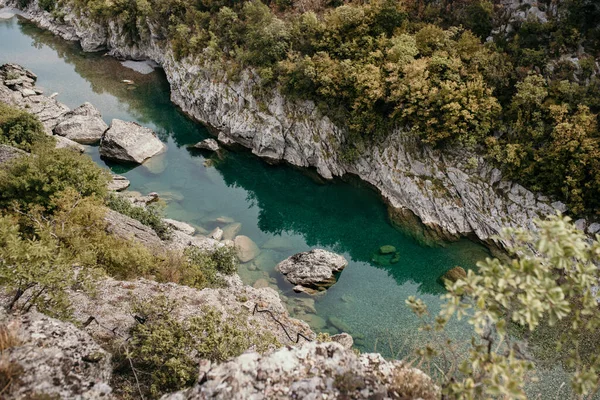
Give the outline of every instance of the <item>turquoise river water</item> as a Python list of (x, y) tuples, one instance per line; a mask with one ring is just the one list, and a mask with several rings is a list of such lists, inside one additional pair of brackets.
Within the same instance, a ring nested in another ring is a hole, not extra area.
[[(183, 115), (169, 100), (169, 85), (161, 69), (144, 75), (122, 66), (120, 62), (110, 57), (82, 52), (78, 45), (61, 40), (27, 22), (13, 18), (0, 21), (0, 63), (13, 62), (23, 65), (38, 74), (38, 83), (48, 95), (57, 91), (59, 100), (73, 108), (88, 100), (99, 109), (108, 124), (114, 118), (138, 122), (155, 130), (168, 147), (168, 151), (146, 165), (131, 169), (106, 164), (99, 158), (97, 148), (91, 146), (87, 152), (98, 163), (126, 176), (131, 182), (130, 189), (144, 193), (156, 191), (167, 200), (165, 216), (190, 223), (209, 232), (219, 224), (216, 219), (223, 216), (241, 224), (240, 234), (247, 235), (261, 247), (261, 254), (252, 262), (238, 269), (245, 283), (252, 285), (268, 285), (276, 289), (289, 304), (306, 296), (295, 294), (274, 268), (276, 263), (295, 253), (317, 247), (343, 254), (349, 261), (348, 267), (340, 274), (338, 282), (323, 295), (316, 298), (314, 306), (316, 313), (289, 307), (291, 314), (305, 320), (317, 331), (336, 333), (340, 327), (353, 335), (360, 351), (380, 351), (387, 357), (405, 357), (423, 338), (417, 328), (419, 322), (405, 305), (405, 298), (415, 294), (437, 311), (444, 290), (438, 279), (447, 270), (456, 265), (473, 268), (476, 261), (489, 255), (485, 248), (466, 239), (440, 247), (425, 247), (396, 229), (389, 222), (385, 207), (377, 193), (354, 179), (324, 182), (288, 166), (270, 166), (246, 151), (228, 152), (224, 158), (205, 167), (207, 155), (188, 150), (187, 146), (210, 136), (206, 128)], [(390, 265), (377, 265), (372, 260), (381, 245), (394, 245), (400, 254), (400, 262)], [(470, 328), (458, 324), (454, 329), (454, 336), (470, 338)], [(123, 84), (122, 79), (134, 80), (135, 85)]]

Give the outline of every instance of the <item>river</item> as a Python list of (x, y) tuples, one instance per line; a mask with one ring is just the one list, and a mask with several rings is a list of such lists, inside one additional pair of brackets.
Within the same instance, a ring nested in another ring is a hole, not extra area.
[[(424, 246), (392, 226), (381, 198), (370, 188), (355, 179), (338, 180), (323, 182), (313, 174), (283, 165), (271, 166), (246, 151), (228, 151), (222, 159), (188, 149), (187, 146), (211, 136), (205, 127), (187, 118), (170, 102), (168, 82), (160, 68), (145, 75), (123, 66), (118, 60), (95, 53), (84, 53), (77, 44), (67, 42), (17, 17), (0, 21), (0, 63), (11, 62), (23, 65), (39, 75), (38, 86), (44, 88), (47, 95), (57, 91), (59, 100), (73, 108), (87, 101), (95, 105), (108, 123), (114, 118), (137, 122), (154, 130), (168, 146), (168, 151), (145, 165), (127, 169), (114, 164), (108, 165), (100, 159), (97, 147), (89, 147), (87, 152), (97, 163), (125, 176), (131, 181), (130, 189), (144, 193), (157, 192), (168, 201), (164, 212), (167, 217), (187, 222), (208, 232), (221, 223), (215, 220), (220, 217), (241, 224), (240, 234), (247, 235), (261, 247), (261, 254), (253, 262), (240, 265), (239, 273), (245, 283), (251, 285), (267, 285), (277, 290), (286, 299), (308, 297), (293, 292), (291, 287), (274, 268), (277, 263), (290, 255), (313, 248), (322, 248), (342, 254), (350, 263), (340, 275), (338, 282), (325, 293), (315, 298), (315, 313), (289, 307), (291, 314), (308, 322), (315, 331), (337, 333), (341, 327), (355, 338), (356, 347), (362, 351), (378, 351), (388, 357), (402, 357), (412, 354), (413, 348), (426, 340), (418, 330), (419, 322), (404, 303), (411, 294), (420, 297), (436, 312), (439, 308), (444, 290), (439, 278), (447, 270), (457, 265), (473, 269), (476, 261), (490, 255), (484, 247), (467, 239), (437, 247)], [(393, 265), (388, 258), (377, 256), (382, 245), (395, 246), (401, 259)], [(452, 325), (452, 337), (470, 339), (470, 329), (464, 323)], [(122, 80), (131, 80), (135, 84), (129, 85)]]

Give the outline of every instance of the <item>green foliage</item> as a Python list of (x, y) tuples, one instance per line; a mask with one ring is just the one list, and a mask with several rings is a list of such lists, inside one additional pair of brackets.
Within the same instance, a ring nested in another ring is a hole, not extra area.
[(10, 310), (18, 308), (24, 312), (35, 306), (41, 311), (53, 315), (64, 316), (68, 314), (69, 302), (65, 292), (75, 281), (74, 271), (71, 265), (72, 261), (70, 254), (60, 247), (58, 241), (51, 236), (48, 229), (41, 229), (37, 231), (38, 237), (34, 239), (28, 239), (19, 231), (20, 227), (16, 218), (7, 216), (0, 216), (0, 284), (13, 295), (7, 307)]
[(107, 198), (106, 205), (113, 210), (130, 217), (153, 229), (161, 239), (168, 240), (171, 235), (171, 229), (163, 220), (162, 210), (158, 204), (150, 204), (145, 207), (135, 206), (130, 201), (123, 197), (111, 193)]
[(53, 11), (56, 5), (56, 0), (38, 0), (38, 4), (40, 7), (41, 8), (46, 11), (51, 12)]
[(258, 351), (264, 351), (279, 344), (271, 335), (257, 335), (247, 322), (247, 316), (242, 314), (225, 317), (216, 310), (211, 308), (204, 309), (203, 314), (182, 321), (173, 314), (176, 304), (163, 297), (158, 297), (151, 301), (138, 304), (133, 311), (144, 319), (145, 323), (136, 325), (132, 330), (127, 355), (133, 363), (135, 368), (143, 372), (149, 372), (141, 384), (155, 397), (165, 392), (177, 390), (192, 384), (197, 380), (197, 367), (199, 359), (206, 359), (216, 362), (222, 362), (239, 355), (251, 347)]
[(11, 160), (0, 169), (0, 207), (6, 208), (16, 203), (23, 211), (38, 205), (50, 212), (52, 211), (52, 197), (68, 188), (72, 188), (84, 197), (95, 195), (101, 198), (105, 196), (107, 192), (106, 185), (110, 175), (98, 166), (87, 156), (81, 155), (69, 149), (60, 149), (42, 148), (35, 152), (35, 156), (19, 157)]
[[(469, 271), (467, 276), (448, 286), (449, 293), (439, 315), (431, 322), (425, 303), (412, 297), (406, 303), (425, 321), (424, 330), (443, 331), (448, 321), (453, 317), (468, 319), (475, 331), (467, 358), (445, 375), (444, 392), (451, 397), (471, 399), (493, 397), (520, 399), (526, 398), (524, 387), (527, 375), (535, 366), (521, 350), (508, 330), (511, 324), (532, 332), (547, 332), (548, 328), (560, 324), (562, 329), (552, 338), (545, 339), (554, 343), (563, 358), (558, 360), (571, 374), (571, 387), (576, 396), (589, 396), (597, 392), (600, 387), (598, 372), (600, 364), (595, 345), (600, 332), (600, 314), (594, 290), (600, 282), (600, 274), (597, 267), (600, 255), (600, 236), (591, 241), (566, 218), (559, 215), (544, 221), (536, 221), (536, 231), (532, 232), (520, 229), (506, 229), (501, 238), (511, 244), (508, 249), (513, 259), (508, 260), (488, 259), (478, 263), (479, 272)], [(453, 348), (452, 340), (448, 340), (441, 350), (430, 344), (418, 353), (427, 359)]]
[(19, 148), (28, 152), (32, 150), (35, 145), (39, 146), (50, 145), (54, 143), (53, 139), (45, 133), (42, 124), (32, 115), (0, 102), (0, 144), (4, 144)]

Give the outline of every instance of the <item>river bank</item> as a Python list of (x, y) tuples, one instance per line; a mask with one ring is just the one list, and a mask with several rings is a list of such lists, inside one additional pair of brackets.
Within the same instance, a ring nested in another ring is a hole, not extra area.
[[(500, 171), (487, 164), (482, 158), (463, 149), (443, 153), (426, 148), (418, 149), (413, 140), (398, 130), (383, 142), (372, 146), (356, 162), (346, 163), (339, 152), (345, 133), (319, 112), (316, 106), (308, 101), (290, 101), (276, 90), (257, 99), (253, 92), (259, 79), (252, 70), (243, 71), (240, 81), (229, 80), (209, 65), (198, 65), (196, 60), (188, 58), (176, 62), (169, 44), (164, 41), (151, 24), (145, 25), (144, 33), (136, 43), (130, 43), (121, 23), (114, 21), (106, 26), (100, 25), (84, 14), (65, 8), (63, 18), (58, 19), (32, 2), (24, 11), (27, 17), (41, 26), (66, 39), (80, 42), (84, 51), (108, 50), (108, 54), (125, 59), (151, 60), (162, 66), (170, 85), (172, 101), (191, 117), (208, 125), (225, 143), (234, 142), (249, 148), (254, 154), (271, 162), (286, 162), (296, 166), (315, 168), (319, 175), (326, 179), (352, 174), (374, 186), (389, 205), (391, 218), (427, 242), (433, 242), (471, 235), (486, 242), (504, 226), (532, 227), (532, 220), (557, 211), (565, 211), (564, 205), (539, 194), (532, 193), (518, 184), (503, 180)], [(4, 0), (6, 5), (17, 6), (12, 2)]]

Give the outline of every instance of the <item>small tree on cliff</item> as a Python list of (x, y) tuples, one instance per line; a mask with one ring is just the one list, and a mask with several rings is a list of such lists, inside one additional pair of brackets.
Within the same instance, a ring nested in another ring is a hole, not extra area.
[[(527, 372), (535, 368), (531, 355), (537, 361), (561, 365), (569, 373), (572, 391), (576, 398), (592, 398), (600, 388), (600, 357), (597, 351), (600, 338), (600, 312), (595, 293), (599, 283), (600, 237), (590, 240), (570, 222), (570, 218), (558, 215), (543, 221), (536, 221), (537, 230), (533, 232), (520, 229), (506, 229), (501, 236), (515, 244), (508, 249), (511, 260), (488, 259), (478, 263), (479, 272), (469, 271), (467, 277), (448, 285), (448, 293), (441, 312), (434, 318), (430, 318), (426, 304), (412, 296), (406, 302), (424, 322), (424, 330), (443, 331), (451, 317), (467, 318), (474, 328), (475, 334), (471, 340), (467, 357), (444, 372), (444, 393), (451, 398), (476, 399), (483, 398), (526, 399), (525, 386)], [(441, 354), (434, 345), (428, 345), (418, 353), (426, 359)], [(520, 335), (529, 341), (527, 350), (515, 338)], [(452, 349), (455, 344), (448, 339), (443, 348)], [(553, 344), (556, 350), (544, 353), (543, 349)]]

